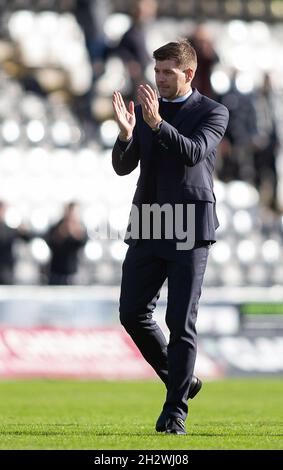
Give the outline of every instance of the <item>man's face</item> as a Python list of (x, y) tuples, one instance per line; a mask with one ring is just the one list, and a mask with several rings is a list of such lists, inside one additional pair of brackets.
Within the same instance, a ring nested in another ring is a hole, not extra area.
[(190, 89), (190, 83), (192, 75), (192, 69), (185, 70), (185, 71), (178, 67), (175, 60), (165, 60), (163, 61), (156, 61), (155, 69), (155, 77), (156, 83), (160, 96), (169, 100), (173, 100), (178, 97), (186, 94)]

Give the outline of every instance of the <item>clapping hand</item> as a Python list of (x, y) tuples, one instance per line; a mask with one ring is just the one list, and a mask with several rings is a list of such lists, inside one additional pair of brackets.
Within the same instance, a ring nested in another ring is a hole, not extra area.
[(152, 89), (148, 84), (146, 85), (140, 85), (138, 89), (138, 100), (142, 107), (142, 111), (144, 120), (151, 128), (156, 128), (158, 124), (162, 121), (162, 119), (159, 113), (159, 103), (157, 94), (156, 90)]
[(133, 101), (130, 101), (128, 111), (127, 109), (122, 96), (119, 91), (115, 91), (113, 94), (112, 102), (114, 110), (116, 122), (117, 122), (120, 129), (119, 139), (126, 141), (131, 139), (136, 122), (135, 114), (134, 109), (134, 105)]

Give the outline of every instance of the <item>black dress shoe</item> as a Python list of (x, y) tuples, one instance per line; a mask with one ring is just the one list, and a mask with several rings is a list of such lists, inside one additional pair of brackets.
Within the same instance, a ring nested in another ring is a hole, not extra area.
[(182, 418), (169, 417), (167, 421), (166, 422), (166, 431), (165, 429), (166, 434), (171, 434), (186, 435), (185, 423)]
[(159, 432), (164, 432), (172, 434), (186, 434), (185, 425), (184, 421), (180, 418), (172, 417), (167, 417), (165, 412), (163, 411), (157, 421), (156, 426), (156, 431)]
[[(202, 383), (200, 379), (193, 375), (188, 394), (188, 399), (193, 399), (200, 390), (202, 386)], [(156, 431), (159, 432), (165, 432), (166, 430), (166, 421), (167, 417), (166, 412), (162, 411), (156, 423)]]
[(202, 387), (202, 382), (198, 377), (194, 376), (193, 375), (191, 382), (188, 394), (188, 399), (193, 399), (200, 390)]
[(166, 419), (167, 417), (165, 411), (162, 411), (156, 423), (156, 431), (159, 432), (164, 432), (166, 429)]

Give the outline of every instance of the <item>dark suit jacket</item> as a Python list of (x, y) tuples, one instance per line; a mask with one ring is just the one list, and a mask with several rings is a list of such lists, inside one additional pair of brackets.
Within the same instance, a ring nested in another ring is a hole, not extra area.
[[(143, 119), (141, 105), (135, 106), (136, 124), (134, 129), (133, 136), (125, 150), (121, 150), (118, 138), (112, 151), (112, 164), (115, 171), (118, 175), (126, 175), (132, 172), (140, 161), (140, 173), (135, 194), (132, 203), (139, 205), (146, 201), (146, 191), (152, 144), (154, 138), (159, 147), (157, 166), (156, 193), (156, 202), (161, 205), (168, 203), (172, 205), (177, 204), (195, 203), (199, 201), (208, 202), (201, 209), (206, 212), (202, 215), (201, 227), (196, 227), (196, 232), (201, 234), (196, 239), (215, 240), (215, 229), (219, 226), (215, 211), (215, 196), (213, 190), (213, 179), (212, 175), (216, 156), (216, 148), (224, 134), (228, 123), (229, 115), (227, 108), (199, 93), (197, 89), (193, 89), (193, 93), (180, 109), (171, 124), (163, 121), (160, 131), (156, 135)], [(196, 213), (196, 226), (198, 222)]]

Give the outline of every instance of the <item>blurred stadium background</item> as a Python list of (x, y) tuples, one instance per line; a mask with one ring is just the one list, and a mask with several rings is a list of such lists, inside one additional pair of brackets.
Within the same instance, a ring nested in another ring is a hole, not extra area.
[[(214, 379), (230, 375), (283, 375), (283, 218), (282, 127), (283, 119), (283, 0), (160, 0), (144, 20), (144, 44), (128, 53), (120, 40), (133, 22), (131, 13), (134, 2), (123, 0), (8, 0), (0, 0), (0, 199), (6, 206), (4, 223), (15, 232), (22, 226), (33, 235), (27, 241), (15, 236), (13, 243), (13, 275), (11, 283), (2, 282), (0, 289), (0, 377), (28, 377), (33, 376), (107, 378), (151, 378), (153, 374), (118, 323), (118, 304), (121, 267), (127, 246), (121, 241), (139, 171), (120, 179), (111, 167), (111, 150), (119, 131), (112, 114), (111, 95), (116, 88), (129, 98), (133, 95), (133, 86), (140, 78), (153, 82), (153, 68), (150, 60), (143, 61), (138, 52), (152, 51), (164, 43), (182, 35), (193, 39), (203, 53), (204, 76), (199, 78), (199, 86), (207, 87), (207, 93), (225, 103), (230, 108), (231, 118), (225, 141), (219, 152), (215, 183), (219, 219), (218, 242), (211, 250), (198, 318), (199, 344), (197, 372), (201, 377)], [(48, 274), (51, 252), (45, 235), (61, 216), (64, 206), (73, 201), (79, 204), (82, 221), (87, 231), (87, 240), (79, 253), (79, 264), (70, 286), (48, 286)], [(165, 286), (155, 315), (166, 331), (164, 320), (167, 290)], [(7, 245), (0, 229), (0, 258), (4, 264)], [(97, 236), (98, 226), (111, 230), (113, 240)], [(268, 94), (262, 93), (262, 83), (266, 77), (269, 81)], [(258, 160), (264, 153), (265, 165), (262, 169)]]

